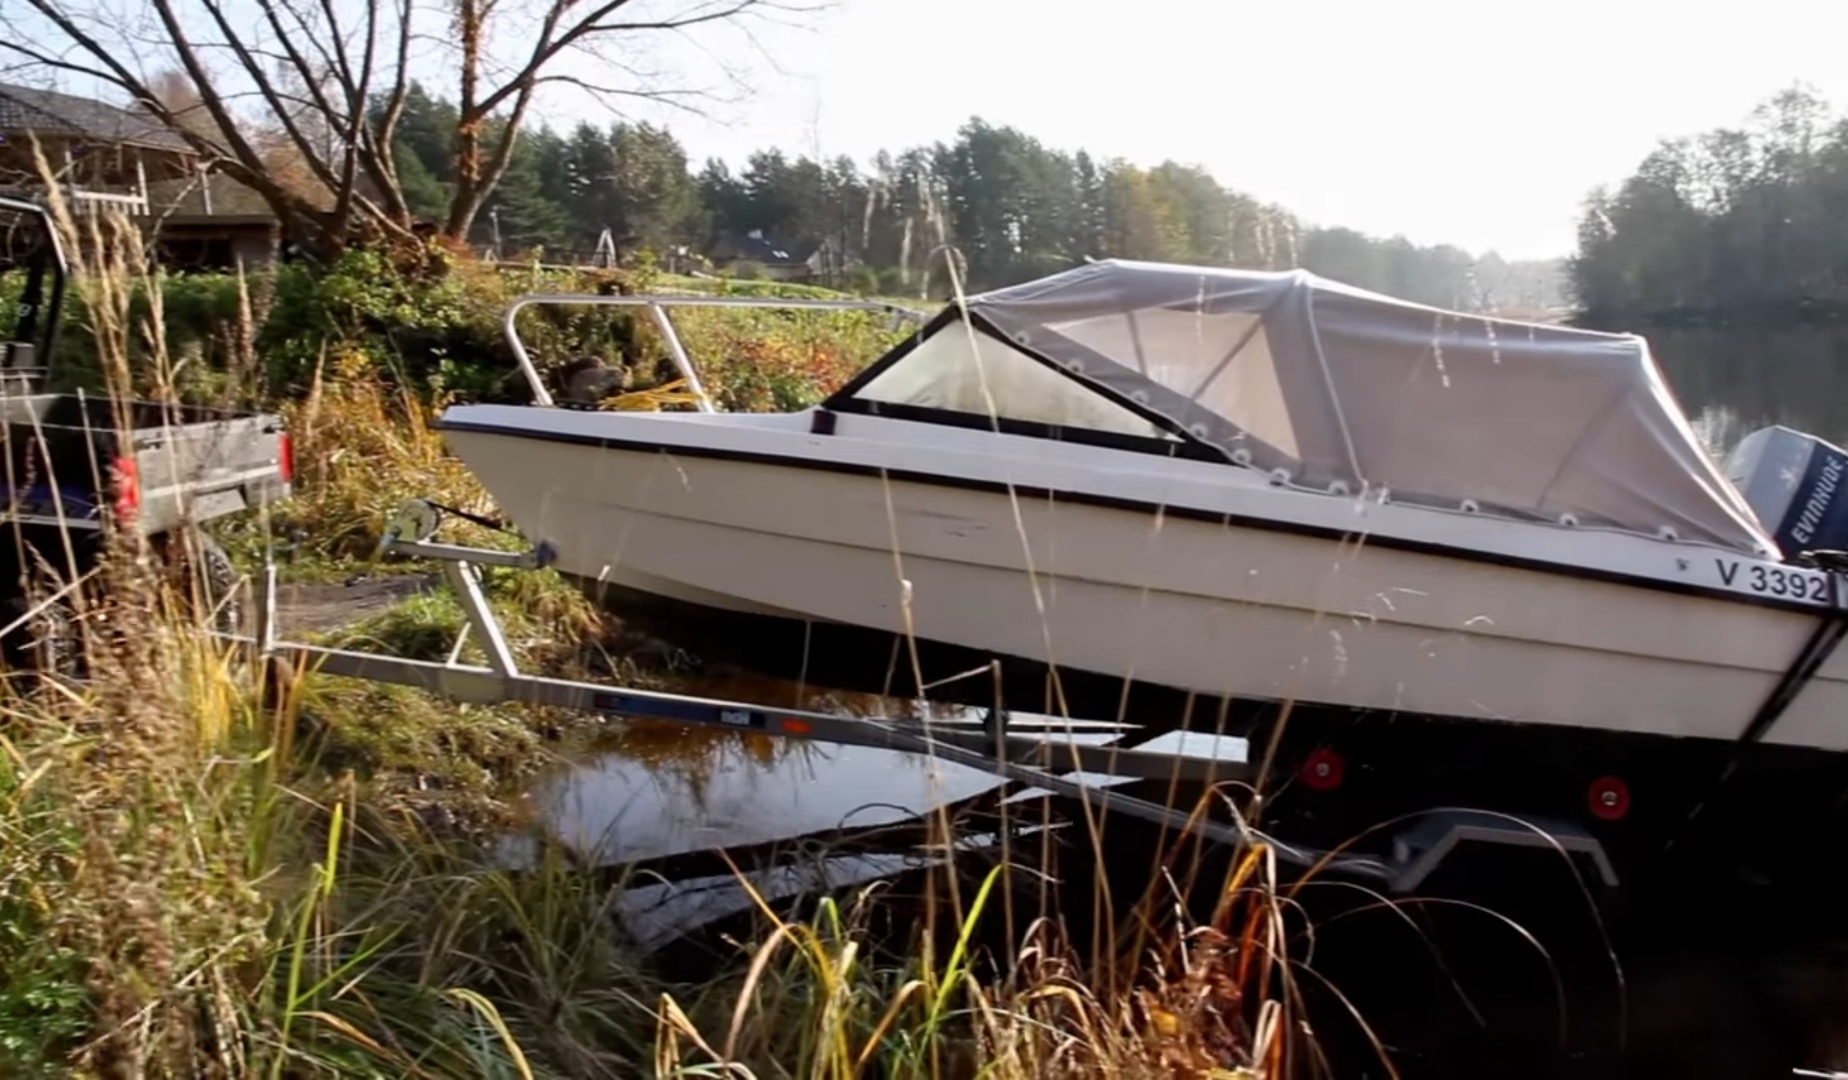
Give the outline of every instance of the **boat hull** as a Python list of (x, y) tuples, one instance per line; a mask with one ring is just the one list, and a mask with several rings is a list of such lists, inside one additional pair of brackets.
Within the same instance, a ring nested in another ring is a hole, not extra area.
[[(1817, 624), (1808, 614), (1714, 597), (1431, 554), (1232, 523), (891, 478), (867, 472), (625, 446), (592, 447), (522, 435), (456, 430), (447, 437), (527, 536), (554, 545), (560, 571), (583, 580), (720, 610), (812, 624), (836, 624), (963, 647), (970, 655), (1009, 658), (1217, 698), (1300, 702), (1418, 716), (1503, 721), (1667, 737), (1735, 741)], [(1839, 656), (1828, 661), (1764, 741), (1832, 751), (1848, 750), (1848, 672)]]

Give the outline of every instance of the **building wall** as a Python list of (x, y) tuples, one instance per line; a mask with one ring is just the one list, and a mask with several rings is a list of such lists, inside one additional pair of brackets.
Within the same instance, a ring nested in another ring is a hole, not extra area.
[(164, 265), (173, 270), (229, 271), (239, 268), (251, 270), (271, 264), (277, 257), (277, 230), (273, 222), (235, 222), (214, 223), (207, 220), (177, 223), (171, 221), (161, 224), (155, 238), (157, 256)]

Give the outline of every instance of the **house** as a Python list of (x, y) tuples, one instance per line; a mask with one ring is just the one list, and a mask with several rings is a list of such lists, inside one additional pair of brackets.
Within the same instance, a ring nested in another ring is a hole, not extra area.
[(795, 256), (789, 247), (766, 238), (761, 228), (742, 233), (729, 233), (721, 235), (709, 250), (708, 255), (715, 268), (739, 276), (748, 276), (747, 267), (756, 272), (755, 276), (778, 281), (804, 281), (813, 273), (808, 261)]
[(278, 244), (278, 222), (259, 196), (224, 176), (214, 174), (189, 142), (144, 112), (77, 95), (0, 82), (0, 191), (36, 198), (44, 194), (47, 169), (74, 212), (119, 208), (139, 224), (162, 260), (179, 266), (216, 268), (267, 261)]
[(150, 215), (143, 226), (151, 231), (161, 261), (173, 268), (206, 269), (254, 268), (275, 258), (283, 238), (278, 220), (265, 199), (253, 190), (220, 173), (210, 172), (183, 179), (156, 181), (149, 184)]
[(147, 189), (150, 181), (176, 178), (198, 172), (197, 157), (185, 140), (143, 113), (75, 95), (9, 84), (0, 84), (0, 189), (42, 191), (45, 168), (52, 173), (74, 205), (116, 205), (138, 215), (148, 212)]

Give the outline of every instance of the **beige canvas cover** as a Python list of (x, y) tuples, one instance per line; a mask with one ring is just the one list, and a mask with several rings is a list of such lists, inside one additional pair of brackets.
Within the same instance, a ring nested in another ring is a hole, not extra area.
[(1260, 272), (1109, 260), (968, 298), (968, 309), (1007, 337), (1081, 377), (1122, 394), (1257, 468), (1286, 471), (1293, 483), (1455, 508), (1471, 501), (1483, 511), (1673, 535), (1744, 551), (1774, 553), (1776, 548), (1735, 489), (1707, 457), (1640, 337), (1510, 321), (1430, 308), (1339, 284), (1305, 272)]

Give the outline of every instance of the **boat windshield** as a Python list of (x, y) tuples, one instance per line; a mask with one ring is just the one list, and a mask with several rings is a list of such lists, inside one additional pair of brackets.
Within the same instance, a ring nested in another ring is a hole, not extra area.
[(1172, 441), (1177, 438), (1150, 419), (1111, 399), (1102, 391), (1072, 379), (1056, 369), (966, 323), (955, 320), (928, 330), (910, 349), (853, 390), (853, 398), (881, 406), (898, 406), (1052, 427)]

